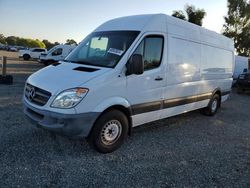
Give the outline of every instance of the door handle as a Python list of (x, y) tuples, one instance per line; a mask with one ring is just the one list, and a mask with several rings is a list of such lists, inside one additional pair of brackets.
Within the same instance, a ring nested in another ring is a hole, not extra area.
[(155, 81), (159, 81), (163, 80), (163, 78), (159, 76), (155, 78)]

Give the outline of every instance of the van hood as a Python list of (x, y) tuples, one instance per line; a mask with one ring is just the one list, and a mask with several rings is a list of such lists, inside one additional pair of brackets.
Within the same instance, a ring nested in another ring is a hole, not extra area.
[(28, 78), (27, 83), (28, 83), (34, 86), (47, 91), (54, 95), (64, 90), (72, 88), (81, 86), (85, 83), (94, 78), (104, 74), (105, 73), (111, 70), (111, 68), (107, 68), (91, 66), (79, 64), (62, 62), (58, 62), (60, 63), (55, 63), (38, 71), (33, 74)]

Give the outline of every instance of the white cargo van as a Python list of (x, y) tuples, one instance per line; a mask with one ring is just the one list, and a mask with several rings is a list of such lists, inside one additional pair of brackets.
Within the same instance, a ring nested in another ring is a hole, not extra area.
[(248, 70), (249, 68), (248, 57), (240, 56), (235, 56), (235, 65), (233, 75), (233, 84), (235, 84), (240, 74), (241, 74), (245, 71), (243, 70)]
[(60, 44), (62, 45), (57, 45), (52, 48), (46, 53), (42, 53), (37, 61), (44, 64), (47, 65), (57, 62), (64, 59), (76, 46), (77, 45), (66, 45)]
[(100, 26), (82, 41), (80, 45), (71, 52), (65, 60), (42, 69), (30, 76), (27, 80), (25, 87), (23, 100), (25, 114), (40, 127), (72, 137), (86, 137), (98, 151), (103, 153), (112, 152), (120, 146), (133, 127), (157, 120), (198, 109), (202, 109), (205, 114), (214, 115), (220, 106), (228, 97), (231, 89), (234, 59), (234, 46), (233, 41), (221, 35), (184, 21), (162, 14), (142, 15), (118, 18), (107, 22)]

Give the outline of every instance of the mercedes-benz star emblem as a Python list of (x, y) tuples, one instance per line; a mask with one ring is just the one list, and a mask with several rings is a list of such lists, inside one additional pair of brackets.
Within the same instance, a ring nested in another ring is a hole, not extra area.
[(36, 94), (35, 88), (33, 87), (29, 90), (28, 94), (28, 98), (31, 102), (33, 100)]

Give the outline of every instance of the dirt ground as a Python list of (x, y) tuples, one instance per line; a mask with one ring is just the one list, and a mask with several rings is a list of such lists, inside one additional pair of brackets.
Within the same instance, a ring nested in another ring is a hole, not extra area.
[(123, 146), (113, 153), (104, 155), (92, 150), (85, 140), (73, 140), (52, 134), (35, 126), (27, 121), (23, 114), (21, 100), (25, 81), (30, 74), (43, 67), (35, 61), (23, 61), (18, 59), (17, 53), (0, 51), (0, 56), (5, 55), (9, 57), (8, 64), (8, 73), (14, 76), (14, 84), (9, 86), (0, 84), (0, 187), (85, 187), (214, 187), (250, 187), (250, 94), (237, 95), (233, 90), (229, 100), (224, 103), (218, 113), (213, 117), (202, 116), (198, 111), (191, 112), (145, 125), (134, 129), (132, 136), (128, 137)]

